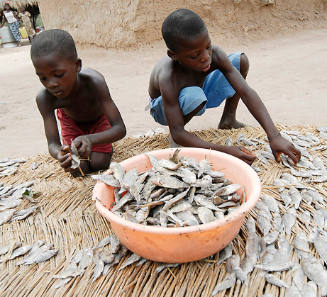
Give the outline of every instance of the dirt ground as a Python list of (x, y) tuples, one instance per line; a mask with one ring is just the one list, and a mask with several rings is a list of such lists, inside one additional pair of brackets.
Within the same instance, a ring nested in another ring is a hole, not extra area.
[[(213, 38), (213, 43), (222, 45), (226, 52), (243, 51), (247, 53), (250, 61), (250, 69), (248, 77), (248, 84), (255, 89), (267, 107), (274, 121), (287, 124), (316, 125), (327, 125), (326, 111), (327, 107), (326, 59), (327, 53), (327, 27), (314, 29), (289, 34), (258, 42), (244, 42), (240, 45), (226, 45), (217, 38)], [(30, 46), (24, 46), (20, 48), (0, 48), (0, 137), (1, 141), (0, 152), (0, 158), (19, 156), (29, 156), (48, 151), (42, 120), (35, 103), (35, 96), (41, 86), (35, 74), (29, 55)], [(120, 111), (125, 122), (129, 136), (136, 136), (159, 127), (144, 109), (148, 100), (147, 90), (149, 75), (154, 64), (166, 51), (162, 42), (157, 42), (151, 46), (135, 50), (120, 51), (97, 49), (79, 49), (79, 54), (85, 66), (94, 68), (104, 74), (112, 96)], [(222, 110), (221, 108), (206, 111), (204, 116), (193, 119), (188, 126), (189, 129), (202, 129), (217, 126)], [(238, 119), (249, 125), (258, 125), (242, 103), (238, 111)]]

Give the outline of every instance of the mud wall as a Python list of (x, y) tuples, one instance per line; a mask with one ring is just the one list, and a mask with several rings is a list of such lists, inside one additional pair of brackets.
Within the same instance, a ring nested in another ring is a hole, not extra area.
[(193, 10), (199, 14), (205, 21), (211, 34), (226, 41), (238, 38), (249, 37), (258, 38), (277, 33), (307, 26), (320, 21), (326, 22), (327, 0), (275, 0), (273, 4), (265, 5), (264, 2), (272, 2), (272, 0), (182, 0), (99, 0), (95, 1), (73, 0), (58, 0), (54, 1), (44, 0), (38, 0), (44, 23), (47, 29), (54, 28), (61, 28), (69, 31), (80, 45), (94, 45), (102, 47), (121, 47), (136, 46), (142, 44), (147, 44), (152, 41), (161, 39), (160, 27), (163, 20), (174, 9), (185, 7)]

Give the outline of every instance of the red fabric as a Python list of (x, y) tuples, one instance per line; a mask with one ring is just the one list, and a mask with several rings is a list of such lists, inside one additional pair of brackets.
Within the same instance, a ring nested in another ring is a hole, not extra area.
[[(111, 126), (106, 117), (102, 115), (97, 122), (90, 124), (83, 124), (83, 127), (80, 126), (61, 109), (57, 109), (57, 117), (60, 122), (61, 130), (61, 134), (64, 145), (71, 145), (71, 141), (77, 137), (83, 135), (93, 134), (104, 131), (112, 127)], [(112, 143), (102, 144), (93, 145), (91, 151), (96, 152), (108, 153), (112, 152)]]

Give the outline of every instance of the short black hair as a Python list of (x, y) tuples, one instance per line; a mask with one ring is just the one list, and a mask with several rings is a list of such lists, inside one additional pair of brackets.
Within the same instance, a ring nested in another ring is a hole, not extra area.
[(164, 21), (161, 28), (163, 37), (167, 46), (170, 50), (175, 51), (178, 46), (177, 42), (177, 38), (188, 39), (192, 39), (198, 35), (202, 33), (208, 31), (205, 24), (199, 15), (188, 9), (178, 9), (169, 14)]
[(31, 52), (31, 56), (32, 60), (37, 57), (44, 56), (54, 53), (56, 53), (61, 56), (70, 59), (74, 62), (77, 58), (77, 53), (75, 43), (71, 35), (66, 31), (58, 29), (47, 30), (43, 31), (35, 37), (32, 41)]

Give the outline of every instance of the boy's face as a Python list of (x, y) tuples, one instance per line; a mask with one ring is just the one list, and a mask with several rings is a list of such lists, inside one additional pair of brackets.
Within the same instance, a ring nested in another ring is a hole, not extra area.
[(81, 69), (81, 60), (77, 59), (75, 62), (68, 58), (63, 57), (56, 54), (49, 54), (49, 55), (38, 57), (32, 58), (33, 65), (40, 80), (43, 85), (51, 94), (60, 99), (63, 99), (69, 96), (73, 89), (76, 83), (78, 73)]
[(190, 40), (179, 38), (178, 43), (178, 48), (175, 52), (167, 53), (173, 60), (180, 62), (179, 63), (183, 66), (189, 69), (199, 72), (205, 72), (209, 70), (211, 65), (212, 57), (212, 50), (211, 41), (207, 31), (205, 31), (194, 38)]

